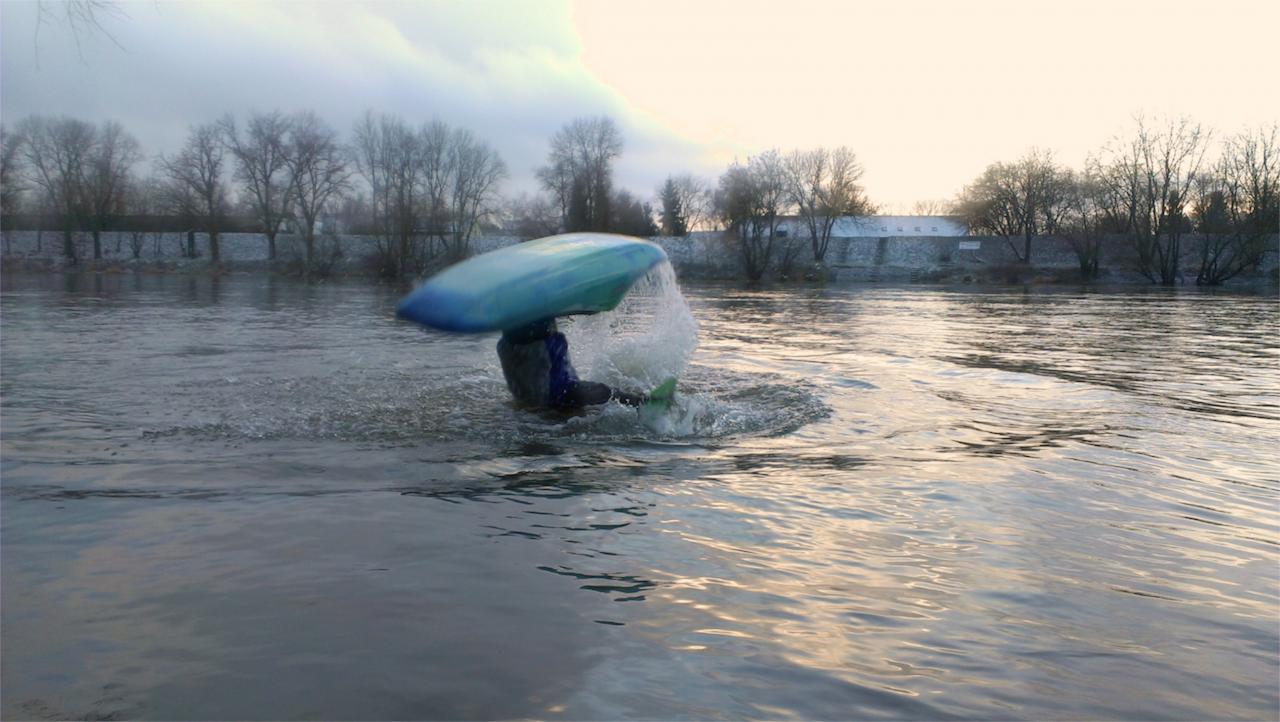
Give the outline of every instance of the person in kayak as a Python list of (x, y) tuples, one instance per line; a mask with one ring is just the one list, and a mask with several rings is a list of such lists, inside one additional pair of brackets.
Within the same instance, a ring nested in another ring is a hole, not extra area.
[(634, 407), (642, 406), (650, 400), (649, 396), (629, 393), (611, 387), (603, 383), (580, 380), (570, 360), (567, 339), (559, 332), (554, 318), (537, 321), (515, 329), (504, 331), (497, 344), (497, 351), (508, 388), (518, 403), (525, 406), (567, 410), (602, 404), (612, 400)]

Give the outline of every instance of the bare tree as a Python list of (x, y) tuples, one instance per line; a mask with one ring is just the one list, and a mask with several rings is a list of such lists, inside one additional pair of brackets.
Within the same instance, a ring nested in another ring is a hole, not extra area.
[[(160, 156), (160, 166), (173, 184), (170, 195), (174, 205), (185, 213), (192, 213), (208, 235), (211, 262), (217, 264), (220, 259), (219, 235), (225, 218), (228, 204), (226, 187), (223, 179), (225, 158), (221, 132), (216, 124), (207, 124), (193, 127), (183, 148), (173, 157)], [(194, 232), (188, 229), (188, 254), (194, 256)]]
[(53, 207), (51, 199), (45, 193), (38, 193), (35, 198), (33, 205), (37, 218), (36, 241), (35, 251), (38, 253), (43, 253), (43, 238), (46, 228), (47, 220), (52, 216), (57, 215), (57, 209)]
[(399, 117), (388, 115), (376, 116), (368, 110), (356, 126), (354, 153), (358, 170), (370, 187), (370, 206), (377, 230), (379, 272), (386, 277), (397, 278), (416, 270), (423, 261), (417, 235), (423, 204), (421, 135), (411, 130)]
[(1065, 220), (1069, 216), (1070, 203), (1074, 195), (1076, 180), (1075, 173), (1070, 169), (1052, 162), (1040, 178), (1039, 193), (1040, 197), (1036, 223), (1036, 231), (1043, 235), (1052, 236), (1060, 234)]
[(553, 194), (561, 208), (564, 228), (569, 231), (588, 230), (607, 231), (610, 217), (609, 202), (612, 197), (612, 164), (621, 153), (623, 146), (621, 135), (612, 119), (602, 116), (590, 118), (578, 118), (565, 125), (553, 136), (547, 165), (537, 170), (537, 174), (545, 189)]
[[(19, 180), (20, 172), (18, 151), (21, 146), (21, 136), (9, 131), (0, 123), (0, 217), (17, 212), (25, 186)], [(3, 235), (5, 254), (11, 253), (11, 236), (4, 231), (8, 230), (0, 225), (0, 235)]]
[[(1070, 186), (1068, 172), (1054, 161), (1051, 153), (1033, 148), (1022, 158), (1012, 163), (997, 163), (990, 165), (976, 181), (963, 190), (957, 203), (957, 209), (973, 230), (1007, 237), (1012, 250), (1021, 262), (1029, 264), (1032, 258), (1032, 238), (1056, 232), (1066, 208)], [(1022, 235), (1023, 247), (1020, 251), (1011, 239)]]
[(809, 233), (815, 263), (822, 263), (829, 247), (832, 229), (839, 218), (851, 215), (867, 215), (872, 208), (858, 182), (864, 171), (852, 150), (842, 145), (834, 150), (819, 148), (809, 151), (796, 151), (787, 156), (783, 164), (789, 195)]
[(955, 214), (955, 202), (950, 200), (942, 199), (928, 199), (916, 201), (910, 206), (910, 214), (922, 216), (942, 216)]
[(786, 186), (787, 182), (782, 156), (775, 148), (750, 158), (748, 162), (748, 167), (755, 179), (766, 224), (770, 234), (774, 234), (780, 217), (792, 209)]
[(359, 235), (365, 235), (377, 231), (368, 197), (362, 192), (355, 191), (343, 194), (337, 202), (337, 207), (334, 214), (341, 225), (347, 232)]
[(511, 218), (514, 232), (519, 236), (526, 239), (540, 238), (557, 233), (560, 227), (561, 217), (555, 203), (546, 196), (522, 194), (508, 202), (507, 215)]
[(25, 185), (21, 180), (21, 158), (19, 152), (24, 144), (21, 134), (10, 131), (0, 124), (0, 214), (11, 214), (16, 212), (21, 196), (25, 189)]
[(734, 163), (721, 177), (716, 197), (716, 208), (740, 253), (748, 279), (754, 281), (761, 279), (770, 264), (777, 236), (778, 219), (788, 208), (787, 178), (782, 157), (775, 149), (747, 159), (747, 164)]
[(791, 279), (805, 275), (797, 272), (797, 264), (803, 252), (811, 249), (811, 245), (802, 234), (788, 234), (777, 239), (777, 246), (775, 251), (778, 260), (776, 265), (778, 277), (784, 279)]
[(353, 152), (356, 165), (370, 189), (370, 208), (377, 227), (380, 272), (389, 277), (398, 277), (420, 269), (433, 257), (432, 242), (438, 240), (448, 260), (458, 260), (469, 253), (471, 239), (482, 218), (495, 209), (497, 185), (507, 176), (506, 165), (492, 148), (465, 129), (454, 129), (437, 118), (413, 132), (401, 119), (393, 116), (374, 116), (370, 111), (356, 126)]
[(339, 143), (337, 133), (310, 111), (293, 116), (289, 129), (287, 161), (291, 179), (290, 184), (293, 190), (293, 209), (300, 223), (306, 250), (306, 262), (309, 273), (315, 263), (315, 227), (320, 214), (328, 203), (350, 187), (351, 172), (347, 164), (348, 153)]
[(1095, 157), (1087, 161), (1085, 171), (1076, 178), (1069, 188), (1062, 225), (1062, 232), (1072, 247), (1077, 258), (1082, 280), (1093, 280), (1099, 275), (1102, 245), (1105, 237), (1117, 229), (1117, 220), (1109, 210), (1115, 206), (1107, 197), (1109, 189), (1106, 183), (1101, 165)]
[(453, 151), (454, 133), (446, 123), (438, 119), (434, 119), (419, 130), (416, 138), (417, 144), (413, 152), (419, 163), (421, 211), (425, 226), (430, 236), (440, 241), (446, 252), (450, 253), (453, 231), (450, 216), (452, 209), (450, 200), (457, 169), (458, 156)]
[(96, 142), (91, 152), (84, 185), (85, 203), (93, 245), (94, 259), (102, 259), (101, 233), (108, 226), (111, 216), (118, 214), (122, 209), (131, 171), (141, 158), (141, 148), (137, 140), (116, 122), (108, 121), (102, 125), (96, 136)]
[(470, 239), (482, 215), (492, 210), (498, 184), (507, 176), (506, 165), (494, 150), (485, 143), (474, 138), (470, 131), (459, 129), (452, 131), (449, 140), (449, 165), (452, 181), (450, 191), (449, 217), (450, 238), (446, 245), (446, 251), (451, 259), (460, 259), (468, 255)]
[[(196, 227), (201, 226), (202, 212), (200, 199), (188, 184), (171, 176), (166, 167), (162, 156), (156, 162), (157, 193), (156, 202), (157, 208), (160, 213), (175, 220), (184, 230), (179, 240), (179, 257), (193, 259), (199, 256), (195, 240)], [(160, 239), (156, 239), (156, 254), (160, 255)]]
[(574, 185), (574, 179), (573, 168), (566, 158), (560, 157), (553, 157), (547, 165), (536, 169), (535, 174), (542, 186), (550, 195), (558, 209), (559, 213), (558, 230), (568, 230), (568, 220)]
[(384, 129), (390, 119), (386, 116), (376, 117), (371, 109), (366, 111), (354, 127), (352, 154), (356, 167), (370, 189), (369, 209), (380, 258), (388, 263), (380, 271), (386, 275), (398, 275), (399, 267), (392, 260), (392, 220), (391, 203), (393, 195), (391, 188), (389, 165), (389, 146)]
[(234, 118), (229, 114), (219, 121), (219, 127), (234, 160), (234, 175), (262, 228), (268, 243), (268, 258), (273, 261), (277, 258), (276, 238), (289, 212), (289, 203), (292, 193), (292, 177), (287, 164), (287, 141), (291, 120), (277, 111), (269, 113), (254, 113), (250, 115), (243, 135), (238, 131)]
[(1196, 281), (1198, 285), (1218, 285), (1259, 264), (1270, 242), (1280, 230), (1280, 160), (1277, 156), (1277, 125), (1238, 134), (1225, 142), (1222, 155), (1214, 170), (1199, 178), (1196, 186), (1195, 217), (1200, 236), (1199, 265)]
[(1012, 238), (1023, 232), (1023, 218), (1016, 201), (1016, 193), (1012, 179), (1013, 174), (1005, 163), (996, 163), (988, 166), (976, 180), (962, 190), (957, 201), (957, 208), (971, 230), (978, 233), (996, 235)]
[(162, 184), (154, 175), (144, 178), (132, 178), (125, 184), (124, 209), (131, 219), (128, 232), (129, 236), (129, 244), (133, 259), (140, 259), (144, 249), (149, 227), (154, 227), (154, 218), (161, 209)]
[(29, 181), (40, 189), (48, 206), (60, 216), (63, 236), (63, 254), (68, 259), (74, 261), (77, 255), (73, 235), (83, 222), (86, 179), (96, 140), (96, 133), (94, 127), (83, 121), (66, 117), (54, 119), (34, 116), (21, 121), (18, 130), (26, 142), (22, 145), (22, 156)]
[(687, 173), (675, 176), (676, 190), (686, 217), (687, 228), (691, 231), (705, 230), (716, 224), (713, 190), (709, 182), (704, 178)]
[(1210, 132), (1186, 118), (1165, 120), (1162, 128), (1152, 128), (1140, 116), (1133, 138), (1115, 140), (1106, 150), (1105, 182), (1110, 186), (1107, 196), (1119, 205), (1111, 212), (1124, 219), (1124, 229), (1137, 251), (1138, 270), (1152, 282), (1171, 285), (1181, 278), (1182, 238), (1191, 227), (1186, 212), (1208, 145)]

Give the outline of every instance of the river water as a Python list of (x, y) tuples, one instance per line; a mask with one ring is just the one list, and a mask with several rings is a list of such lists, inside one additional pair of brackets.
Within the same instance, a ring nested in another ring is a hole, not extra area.
[[(648, 417), (618, 406), (570, 417), (521, 411), (509, 404), (490, 337), (445, 337), (393, 319), (398, 289), (354, 283), (314, 285), (256, 276), (5, 276), (0, 302), (3, 718), (297, 719), (1073, 718), (1143, 719), (1276, 718), (1280, 710), (1280, 466), (1280, 312), (1275, 297), (1132, 289), (1107, 293), (1013, 288), (684, 288), (688, 317), (678, 297), (565, 324), (580, 373), (620, 383), (683, 369), (677, 405)], [(660, 318), (658, 338), (632, 333), (648, 314)]]

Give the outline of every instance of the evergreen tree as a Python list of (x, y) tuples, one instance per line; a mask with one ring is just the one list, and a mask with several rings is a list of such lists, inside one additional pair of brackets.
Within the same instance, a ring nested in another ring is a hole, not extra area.
[(687, 234), (687, 220), (685, 211), (674, 179), (669, 176), (662, 187), (660, 194), (662, 209), (661, 221), (662, 225), (662, 234), (666, 236), (683, 236)]
[(658, 235), (659, 230), (653, 219), (655, 215), (653, 208), (649, 203), (642, 204), (642, 215), (646, 231), (645, 236), (650, 237)]
[(644, 204), (625, 190), (619, 190), (611, 200), (612, 217), (610, 223), (610, 229), (618, 233), (640, 237), (649, 237), (657, 235), (658, 229), (653, 223), (652, 210), (648, 204)]

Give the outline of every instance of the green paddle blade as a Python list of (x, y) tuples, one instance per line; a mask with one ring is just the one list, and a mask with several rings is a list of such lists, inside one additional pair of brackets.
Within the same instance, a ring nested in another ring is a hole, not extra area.
[(677, 380), (675, 377), (671, 377), (656, 387), (649, 393), (645, 408), (665, 409), (669, 406), (673, 398)]

